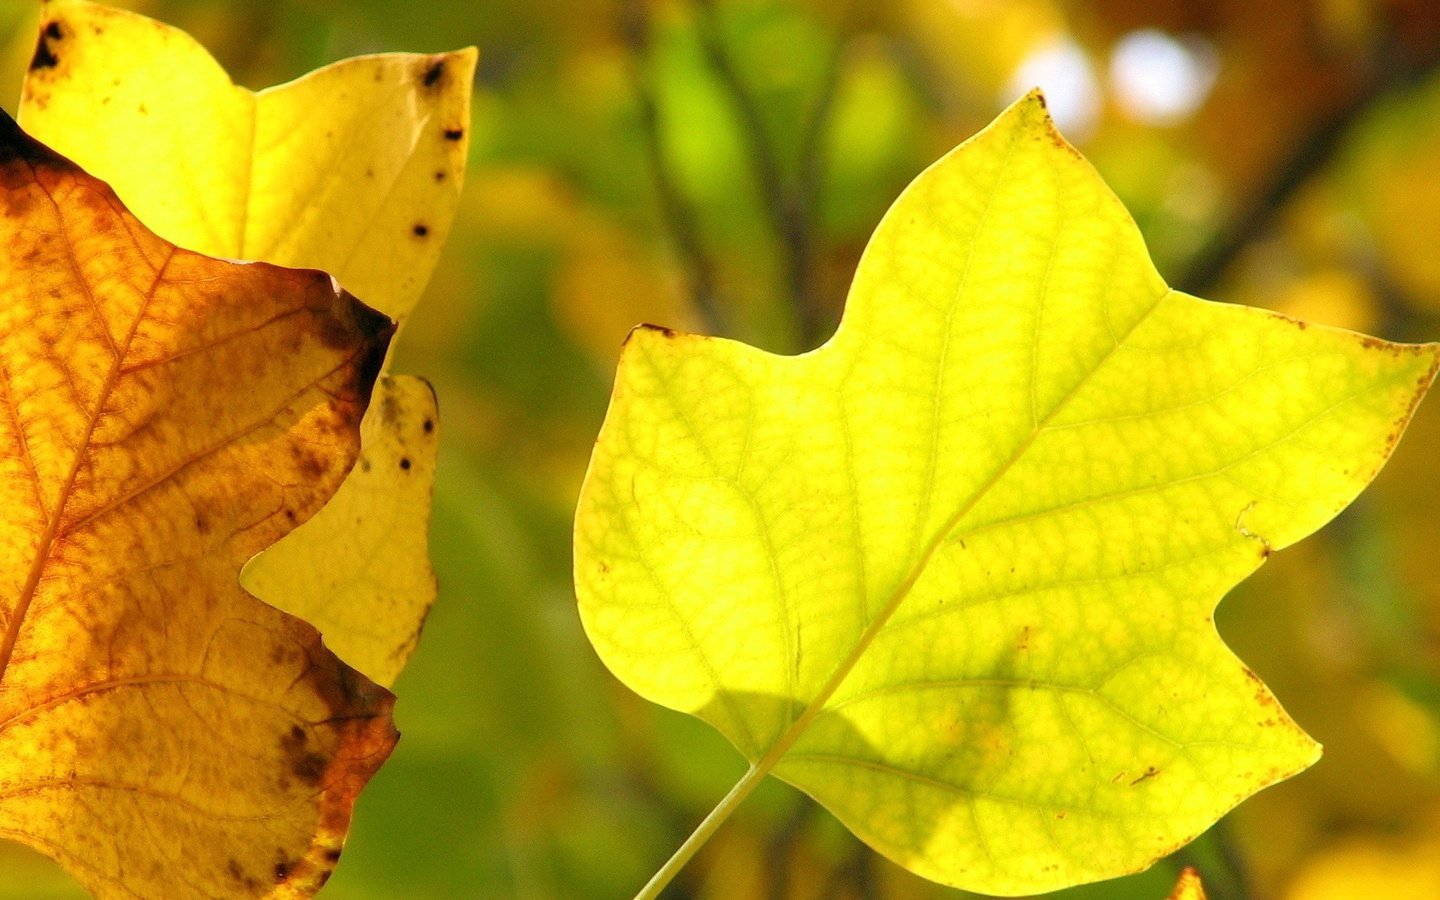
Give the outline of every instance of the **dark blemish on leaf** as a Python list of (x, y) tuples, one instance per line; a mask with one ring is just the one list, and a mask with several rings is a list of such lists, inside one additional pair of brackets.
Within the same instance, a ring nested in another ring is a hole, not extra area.
[(232, 857), (228, 860), (226, 870), (233, 880), (244, 882), (244, 873), (238, 861)]
[(412, 464), (411, 460), (407, 457), (400, 459), (400, 468), (403, 470), (408, 471), (412, 468)]
[(426, 237), (429, 232), (428, 226), (422, 223), (418, 223), (413, 226), (412, 232), (418, 237)]
[(323, 754), (307, 751), (308, 735), (302, 727), (297, 725), (281, 738), (281, 746), (288, 759), (292, 774), (308, 785), (313, 786), (318, 783), (326, 769), (327, 761)]
[(442, 182), (447, 178), (446, 173), (442, 170), (437, 170), (434, 174), (434, 180), (437, 182)]
[(293, 509), (287, 508), (284, 511), (286, 520), (294, 524), (297, 520), (296, 512)]
[(464, 128), (446, 128), (443, 133), (445, 140), (458, 141), (462, 139), (464, 135)]
[(444, 73), (445, 65), (443, 60), (438, 60), (431, 65), (424, 73), (422, 79), (423, 85), (428, 88), (433, 86), (440, 80)]
[(1137, 778), (1130, 782), (1130, 786), (1133, 787), (1145, 781), (1158, 775), (1160, 770), (1156, 767), (1150, 766)]
[(329, 848), (324, 853), (324, 859), (332, 865), (338, 862), (343, 852), (338, 848)]
[(364, 174), (366, 178), (374, 179), (374, 172), (372, 167), (367, 167)]
[(1066, 818), (1067, 814), (1064, 810), (1057, 812), (1055, 817), (1058, 819), (1062, 819)]
[(210, 531), (210, 522), (203, 512), (196, 511), (194, 518), (194, 524), (197, 531), (200, 535), (207, 535)]
[(1035, 99), (1041, 110), (1045, 110), (1048, 111), (1048, 103), (1043, 93), (1036, 92), (1034, 95)]
[(369, 459), (365, 457), (361, 457), (358, 461), (358, 465), (362, 472), (368, 473), (371, 469), (372, 465)]
[(303, 446), (297, 444), (291, 446), (292, 461), (304, 479), (309, 483), (317, 480), (326, 472), (326, 462), (319, 454), (309, 451)]
[(1017, 643), (1017, 651), (1022, 652), (1029, 651), (1030, 626), (1027, 625), (1022, 627), (1019, 639)]
[(361, 396), (369, 397), (378, 376), (396, 325), (383, 314), (365, 305), (346, 291), (341, 291), (335, 298), (328, 316), (321, 316), (315, 333), (326, 346), (337, 351), (359, 351), (357, 388)]
[(51, 41), (58, 42), (64, 37), (63, 31), (58, 21), (51, 21), (42, 30), (29, 66), (29, 71), (34, 71), (57, 67), (59, 59), (51, 45)]
[(423, 426), (423, 430), (427, 435), (433, 432), (435, 427), (433, 419), (428, 418), (424, 420)]
[(307, 784), (313, 786), (318, 783), (326, 768), (326, 760), (324, 756), (318, 753), (308, 753), (292, 761), (292, 771), (295, 776)]
[(275, 879), (277, 883), (285, 881), (293, 865), (290, 861), (282, 861), (275, 864), (274, 871)]

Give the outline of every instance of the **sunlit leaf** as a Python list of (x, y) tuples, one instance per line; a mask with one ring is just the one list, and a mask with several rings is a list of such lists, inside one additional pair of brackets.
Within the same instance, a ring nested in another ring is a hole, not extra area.
[(734, 342), (642, 327), (629, 340), (577, 512), (575, 569), (582, 621), (604, 662), (643, 697), (710, 721), (753, 763), (747, 782), (771, 772), (811, 794), (868, 843), (911, 870), (946, 884), (1003, 895), (1041, 891), (1136, 871), (1187, 842), (1245, 797), (1312, 764), (1319, 749), (1218, 638), (1211, 617), (1219, 598), (1271, 554), (1319, 528), (1355, 497), (1385, 461), (1434, 373), (1438, 347), (1397, 345), (1252, 309), (1205, 301), (1170, 290), (1154, 270), (1132, 221), (1086, 162), (1056, 133), (1035, 93), (917, 179), (885, 217), (865, 251), (839, 332), (821, 349), (798, 357), (779, 357)]
[(224, 262), (178, 249), (148, 232), (103, 184), (24, 135), (6, 118), (0, 129), (0, 510), (0, 836), (23, 841), (55, 859), (99, 897), (307, 896), (323, 884), (339, 857), (356, 795), (394, 745), (390, 695), (336, 659), (313, 628), (248, 596), (235, 578), (245, 560), (315, 513), (337, 488), (357, 453), (359, 423), (394, 326), (316, 272)]

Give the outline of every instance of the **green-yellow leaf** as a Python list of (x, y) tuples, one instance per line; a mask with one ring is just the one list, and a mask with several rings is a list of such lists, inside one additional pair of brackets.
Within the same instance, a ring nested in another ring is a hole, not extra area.
[(1152, 266), (1134, 223), (1090, 166), (1056, 132), (1035, 93), (921, 175), (886, 214), (863, 256), (838, 333), (816, 352), (779, 357), (730, 341), (641, 327), (629, 339), (577, 511), (575, 572), (582, 620), (602, 660), (643, 697), (710, 721), (753, 763), (725, 807), (770, 773), (807, 791), (879, 852), (938, 882), (999, 895), (1038, 892), (1136, 871), (1187, 842), (1247, 796), (1312, 764), (1320, 750), (1218, 637), (1211, 616), (1221, 596), (1277, 550), (1313, 532), (1351, 501), (1382, 465), (1436, 371), (1437, 345), (1403, 346), (1170, 291)]
[[(27, 129), (107, 181), (148, 226), (174, 243), (206, 254), (329, 271), (350, 291), (403, 324), (428, 280), (454, 215), (465, 168), (474, 49), (434, 55), (384, 54), (346, 60), (258, 94), (235, 85), (205, 49), (182, 31), (136, 14), (76, 0), (50, 3), (24, 89), (20, 118)], [(433, 469), (433, 434), (409, 427), (413, 420), (436, 419), (428, 388), (413, 380), (381, 383), (388, 400), (372, 405), (363, 430), (364, 456), (410, 457), (415, 466), (360, 467), (325, 510), (288, 537), (282, 561), (265, 552), (246, 570), (246, 585), (261, 598), (316, 624), (342, 658), (381, 683), (390, 684), (403, 666), (436, 590), (425, 547)], [(379, 410), (409, 403), (404, 419), (376, 420)]]

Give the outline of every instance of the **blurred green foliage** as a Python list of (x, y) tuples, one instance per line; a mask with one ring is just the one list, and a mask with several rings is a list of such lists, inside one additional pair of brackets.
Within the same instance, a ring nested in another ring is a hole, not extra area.
[[(191, 31), (246, 87), (263, 88), (348, 54), (481, 47), (467, 192), (439, 272), (400, 342), (395, 369), (429, 376), (441, 397), (442, 441), (432, 547), (442, 590), (414, 660), (397, 685), (401, 745), (361, 799), (346, 856), (324, 896), (339, 898), (629, 897), (742, 772), (741, 758), (702, 724), (630, 697), (598, 664), (578, 625), (570, 583), (570, 516), (624, 333), (640, 321), (715, 332), (788, 353), (818, 344), (837, 321), (849, 275), (875, 222), (910, 178), (1020, 94), (1048, 47), (1078, 48), (1048, 87), (1062, 125), (1132, 209), (1164, 274), (1179, 287), (1404, 340), (1440, 337), (1440, 81), (1440, 10), (1431, 0), (1236, 0), (1198, 5), (1180, 0), (896, 0), (892, 3), (803, 0), (544, 0), (411, 4), (387, 0), (136, 0), (123, 4)], [(1259, 796), (1179, 856), (1201, 868), (1212, 897), (1417, 896), (1439, 868), (1440, 802), (1440, 473), (1432, 448), (1440, 436), (1440, 406), (1431, 401), (1377, 487), (1328, 531), (1276, 559), (1221, 607), (1220, 630), (1328, 751), (1315, 770)], [(745, 806), (673, 889), (675, 898), (954, 897), (869, 853), (822, 811), (787, 787), (771, 783)], [(1212, 69), (1194, 110), (1157, 118), (1126, 98), (1161, 75), (1126, 81), (1110, 75), (1117, 46), (1151, 28)], [(10, 111), (31, 49), (38, 3), (2, 0), (0, 93)], [(1063, 894), (1075, 898), (1161, 898), (1179, 869), (1169, 860), (1144, 874)], [(68, 895), (48, 867), (19, 863), (0, 891), (29, 898)], [(1089, 82), (1092, 106), (1056, 102)]]

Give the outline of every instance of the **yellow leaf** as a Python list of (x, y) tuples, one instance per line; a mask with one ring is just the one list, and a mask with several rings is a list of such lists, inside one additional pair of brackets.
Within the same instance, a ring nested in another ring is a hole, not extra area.
[[(403, 324), (429, 278), (453, 219), (465, 168), (474, 49), (436, 55), (384, 54), (346, 60), (258, 94), (234, 85), (205, 49), (183, 32), (142, 16), (76, 0), (50, 4), (24, 91), (20, 120), (37, 136), (107, 181), (147, 226), (179, 245), (205, 254), (330, 271), (348, 290)], [(263, 557), (251, 570), (264, 600), (322, 626), (328, 643), (365, 674), (388, 686), (402, 667), (436, 591), (425, 548), (432, 466), (404, 471), (391, 466), (364, 474), (365, 484), (338, 493), (339, 509), (304, 526), (287, 544), (284, 567)], [(414, 434), (367, 422), (362, 434), (368, 452), (384, 454), (415, 441)], [(378, 547), (389, 543), (385, 573), (368, 564), (336, 570), (337, 548)], [(428, 438), (411, 450), (418, 461), (434, 451)]]
[(1206, 900), (1206, 894), (1199, 873), (1192, 867), (1186, 867), (1182, 872), (1173, 891), (1169, 896), (1167, 900)]
[(132, 212), (163, 238), (198, 253), (328, 271), (357, 296), (398, 322), (408, 316), (431, 274), (455, 213), (466, 161), (470, 90), (476, 59), (474, 48), (444, 54), (380, 54), (341, 61), (259, 94), (235, 85), (205, 49), (182, 31), (136, 14), (78, 0), (51, 2), (24, 87), (19, 119), (26, 130), (110, 184)]
[[(384, 377), (377, 383), (373, 400), (361, 427), (362, 451), (353, 470), (334, 497), (314, 518), (256, 557), (242, 570), (241, 583), (259, 598), (277, 604), (289, 597), (309, 598), (303, 617), (321, 631), (331, 649), (347, 661), (363, 660), (365, 674), (382, 684), (391, 685), (410, 656), (435, 588), (426, 548), (437, 445), (435, 396), (427, 382), (414, 377)], [(394, 623), (415, 623), (413, 630), (397, 631)], [(416, 591), (416, 585), (429, 585), (427, 591)]]
[(181, 250), (149, 233), (104, 185), (27, 137), (6, 118), (0, 129), (0, 506), (0, 836), (20, 840), (54, 858), (99, 897), (308, 896), (322, 884), (338, 859), (356, 795), (393, 747), (392, 696), (334, 658), (312, 627), (246, 595), (235, 578), (244, 561), (317, 511), (340, 484), (358, 449), (358, 426), (394, 326), (316, 272), (228, 263)]
[(812, 795), (871, 846), (920, 875), (966, 889), (1012, 896), (1135, 872), (1184, 844), (1249, 795), (1312, 764), (1320, 750), (1217, 637), (1211, 616), (1221, 596), (1278, 550), (1314, 531), (1351, 501), (1381, 466), (1434, 374), (1439, 347), (1400, 345), (1173, 292), (1155, 272), (1132, 220), (1090, 167), (1055, 131), (1036, 93), (918, 177), (886, 215), (866, 248), (837, 334), (816, 352), (780, 357), (729, 341), (642, 327), (630, 336), (576, 513), (575, 572), (581, 615), (590, 640), (613, 673), (644, 697), (709, 721), (753, 764), (699, 836), (771, 772)]

